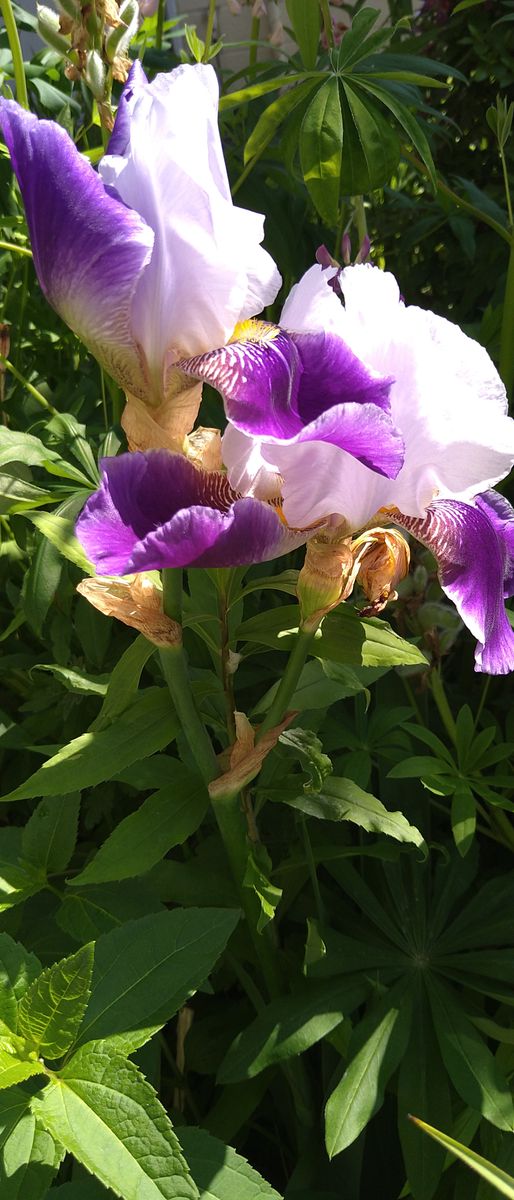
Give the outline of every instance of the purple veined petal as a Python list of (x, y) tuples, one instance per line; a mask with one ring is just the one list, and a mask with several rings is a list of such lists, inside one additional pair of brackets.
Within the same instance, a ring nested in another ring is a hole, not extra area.
[(514, 509), (505, 497), (492, 489), (475, 497), (474, 503), (484, 512), (494, 527), (498, 536), (504, 547), (506, 562), (504, 580), (504, 597), (508, 598), (514, 595)]
[(0, 100), (0, 122), (23, 197), (37, 274), (43, 291), (54, 308), (121, 385), (137, 394), (144, 394), (146, 386), (139, 353), (131, 331), (131, 305), (138, 279), (150, 258), (154, 235), (138, 214), (107, 193), (100, 179), (89, 163), (81, 156), (66, 132), (54, 122), (38, 119), (13, 101)]
[(243, 565), (269, 560), (290, 551), (307, 540), (309, 533), (289, 529), (273, 507), (259, 500), (239, 497), (231, 488), (225, 474), (200, 472), (185, 457), (164, 451), (143, 453), (137, 452), (103, 460), (101, 488), (88, 500), (77, 522), (77, 535), (100, 574), (118, 575), (177, 566), (220, 566)]
[(403, 440), (393, 425), (387, 410), (390, 381), (373, 377), (338, 337), (328, 334), (290, 335), (274, 326), (250, 321), (246, 337), (205, 355), (184, 361), (179, 365), (187, 372), (210, 383), (222, 393), (229, 422), (240, 432), (269, 445), (273, 457), (273, 446), (308, 442), (326, 442), (345, 450), (374, 471), (394, 478), (402, 468), (404, 451)]
[(151, 261), (137, 288), (133, 308), (134, 329), (147, 357), (156, 393), (162, 393), (165, 364), (225, 344), (237, 323), (254, 315), (275, 298), (281, 279), (271, 256), (261, 247), (264, 219), (261, 215), (233, 206), (217, 123), (218, 85), (212, 65), (182, 65), (170, 73), (158, 75), (149, 85), (135, 88), (127, 99), (129, 143), (125, 139), (126, 124), (112, 151), (101, 161), (99, 170), (104, 183), (114, 189), (125, 203), (139, 212), (156, 235)]
[(475, 666), (477, 670), (492, 674), (507, 674), (514, 669), (514, 631), (509, 624), (504, 605), (504, 579), (507, 565), (505, 539), (499, 535), (497, 526), (483, 507), (476, 507), (457, 500), (443, 500), (432, 503), (424, 519), (411, 518), (397, 512), (391, 513), (391, 520), (405, 528), (432, 551), (438, 562), (440, 580), (444, 591), (455, 605), (462, 619), (478, 642), (475, 654)]

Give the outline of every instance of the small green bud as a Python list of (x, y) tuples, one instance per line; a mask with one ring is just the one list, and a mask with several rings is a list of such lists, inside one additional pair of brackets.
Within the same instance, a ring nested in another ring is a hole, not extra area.
[(124, 53), (137, 31), (139, 22), (139, 8), (137, 0), (126, 0), (121, 6), (119, 12), (120, 22), (118, 26), (111, 28), (105, 39), (105, 51), (109, 62), (113, 62), (116, 56)]
[(105, 94), (106, 68), (98, 52), (94, 50), (88, 52), (87, 57), (85, 76), (88, 85), (93, 95), (97, 101), (103, 100)]
[(65, 57), (67, 56), (70, 50), (70, 43), (67, 37), (63, 35), (60, 29), (60, 21), (59, 14), (53, 10), (43, 5), (37, 5), (37, 12), (38, 30), (42, 39), (50, 46)]

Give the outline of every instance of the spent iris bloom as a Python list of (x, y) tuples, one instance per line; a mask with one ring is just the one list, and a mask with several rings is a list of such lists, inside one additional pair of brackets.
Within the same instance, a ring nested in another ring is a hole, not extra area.
[(37, 274), (46, 298), (130, 397), (161, 412), (161, 424), (168, 422), (174, 435), (182, 436), (193, 427), (201, 391), (195, 386), (188, 402), (180, 394), (192, 386), (175, 367), (180, 359), (222, 346), (230, 337), (236, 324), (257, 314), (276, 297), (281, 280), (273, 260), (261, 245), (264, 217), (232, 204), (217, 122), (218, 84), (212, 66), (184, 65), (148, 83), (140, 64), (135, 62), (124, 90), (108, 149), (96, 172), (59, 124), (37, 118), (12, 101), (0, 99), (0, 121), (24, 201)]

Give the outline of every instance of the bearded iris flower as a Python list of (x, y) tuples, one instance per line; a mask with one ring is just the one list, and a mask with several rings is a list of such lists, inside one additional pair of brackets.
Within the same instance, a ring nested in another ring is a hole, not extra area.
[(46, 298), (130, 397), (161, 412), (161, 424), (169, 423), (173, 435), (182, 436), (192, 428), (200, 400), (200, 387), (195, 387), (186, 405), (179, 395), (191, 385), (175, 367), (178, 360), (224, 345), (237, 323), (257, 314), (276, 297), (281, 280), (272, 258), (262, 247), (263, 217), (232, 204), (217, 122), (218, 85), (212, 66), (182, 66), (148, 83), (139, 63), (135, 63), (123, 93), (108, 151), (96, 172), (59, 125), (30, 115), (13, 101), (0, 100), (0, 122), (24, 201), (37, 274)]

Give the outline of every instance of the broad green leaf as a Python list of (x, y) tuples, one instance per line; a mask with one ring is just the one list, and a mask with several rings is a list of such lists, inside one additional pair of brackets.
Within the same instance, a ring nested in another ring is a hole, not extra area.
[(46, 426), (46, 430), (57, 443), (63, 445), (81, 465), (87, 474), (89, 482), (96, 486), (100, 483), (99, 469), (89, 441), (87, 435), (85, 426), (79, 423), (73, 414), (59, 412), (54, 414)]
[(52, 1188), (50, 1195), (50, 1200), (112, 1200), (111, 1193), (106, 1191), (102, 1184), (91, 1176), (76, 1182), (68, 1183)]
[[(25, 515), (36, 527), (54, 546), (63, 556), (81, 569), (88, 575), (94, 574), (94, 567), (88, 559), (76, 537), (74, 531), (75, 523), (74, 519), (53, 513), (26, 512)], [(75, 509), (79, 511), (87, 499), (88, 493), (84, 492), (72, 498), (75, 502)]]
[(43, 871), (45, 875), (63, 872), (70, 862), (76, 843), (80, 802), (80, 792), (46, 798), (38, 804), (23, 831), (22, 850), (25, 859)]
[(15, 941), (6, 932), (0, 932), (0, 1019), (15, 1033), (17, 1029), (17, 1005), (26, 990), (41, 971), (41, 965), (35, 955), (25, 950), (23, 946)]
[(438, 1047), (423, 985), (420, 978), (417, 986), (414, 1004), (414, 1015), (409, 1043), (400, 1065), (398, 1084), (398, 1127), (408, 1181), (415, 1200), (431, 1200), (436, 1191), (445, 1161), (445, 1154), (428, 1140), (421, 1142), (408, 1118), (411, 1113), (418, 1113), (425, 1119), (436, 1119), (442, 1123), (451, 1126), (452, 1118), (451, 1101), (445, 1068)]
[[(346, 121), (347, 112), (344, 108), (345, 142), (343, 151), (341, 185), (346, 194), (363, 194), (385, 185), (390, 179), (398, 164), (400, 156), (400, 147), (398, 135), (381, 109), (369, 96), (362, 97), (361, 93), (346, 80), (343, 85), (346, 102), (358, 138), (359, 148), (352, 138), (351, 123)], [(350, 158), (347, 150), (352, 146)]]
[(305, 813), (318, 818), (335, 821), (348, 820), (369, 832), (383, 834), (402, 842), (411, 843), (421, 848), (425, 846), (424, 840), (420, 832), (408, 822), (406, 817), (399, 811), (389, 812), (377, 798), (364, 791), (352, 780), (328, 776), (323, 782), (320, 790), (314, 794), (308, 793), (302, 794), (287, 803)]
[[(245, 165), (253, 159), (259, 157), (287, 118), (320, 82), (320, 77), (310, 77), (287, 91), (265, 109), (259, 118), (245, 145), (244, 152), (244, 161)], [(274, 586), (269, 580), (266, 586)], [(297, 594), (294, 589), (291, 594)], [(255, 587), (259, 586), (256, 581)]]
[(133, 702), (138, 690), (142, 673), (147, 662), (156, 651), (156, 647), (142, 635), (138, 635), (122, 655), (113, 670), (102, 707), (91, 727), (92, 731), (100, 731), (112, 724)]
[(343, 122), (340, 103), (338, 79), (332, 76), (320, 87), (307, 109), (301, 125), (299, 148), (303, 177), (314, 205), (323, 219), (330, 225), (337, 223), (339, 213), (341, 160), (343, 145)]
[(245, 1159), (233, 1149), (203, 1129), (191, 1127), (180, 1127), (180, 1142), (190, 1170), (199, 1191), (200, 1200), (281, 1200), (280, 1196)]
[(430, 976), (429, 981), (429, 994), (435, 1027), (443, 1059), (455, 1089), (464, 1101), (499, 1128), (514, 1131), (514, 1105), (508, 1084), (486, 1044), (455, 998), (453, 992), (443, 983)]
[(101, 677), (89, 675), (82, 672), (55, 664), (37, 663), (32, 670), (42, 671), (51, 673), (69, 691), (75, 694), (106, 696), (108, 676)]
[(45, 1069), (43, 1065), (35, 1059), (29, 1060), (18, 1058), (15, 1053), (8, 1050), (4, 1046), (0, 1046), (0, 1089), (7, 1089), (16, 1084), (20, 1083), (34, 1075), (44, 1073)]
[(22, 831), (19, 827), (0, 828), (0, 911), (4, 911), (23, 901), (41, 890), (45, 883), (44, 874), (29, 863), (24, 863), (22, 857)]
[(22, 513), (34, 507), (53, 502), (53, 497), (51, 493), (33, 483), (30, 478), (30, 472), (24, 467), (14, 464), (0, 472), (0, 515)]
[(154, 891), (140, 880), (136, 889), (131, 881), (120, 882), (74, 889), (69, 886), (65, 893), (61, 907), (57, 910), (56, 919), (58, 925), (77, 942), (82, 945), (88, 941), (93, 940), (125, 923), (162, 910), (162, 906)]
[(43, 1200), (62, 1160), (64, 1150), (57, 1145), (53, 1138), (35, 1119), (28, 1111), (21, 1119), (5, 1143), (0, 1161), (0, 1194), (3, 1200)]
[(514, 1200), (514, 1178), (466, 1146), (413, 1115), (412, 1119), (417, 1127), (426, 1133), (448, 1151), (463, 1162), (502, 1195)]
[(198, 1194), (170, 1122), (155, 1093), (133, 1063), (100, 1047), (93, 1050), (83, 1047), (46, 1088), (32, 1100), (33, 1112), (53, 1137), (107, 1187), (124, 1200), (197, 1200)]
[(123, 769), (163, 748), (176, 736), (179, 726), (166, 689), (153, 687), (140, 694), (108, 729), (97, 732), (91, 730), (77, 737), (46, 762), (23, 784), (1, 799), (5, 801), (59, 795), (81, 788), (91, 787), (113, 776)]
[(38, 545), (30, 563), (25, 577), (22, 598), (23, 612), (27, 621), (34, 631), (40, 636), (43, 624), (60, 582), (63, 564), (61, 555), (54, 545), (41, 535), (36, 535)]
[(257, 922), (257, 932), (261, 933), (269, 921), (273, 920), (276, 909), (282, 897), (282, 889), (271, 882), (272, 863), (269, 855), (263, 844), (256, 843), (248, 853), (243, 881), (243, 886), (254, 891), (259, 901), (261, 910)]
[(298, 83), (306, 79), (305, 73), (297, 72), (286, 75), (278, 75), (271, 79), (264, 80), (240, 90), (228, 93), (221, 97), (219, 104), (220, 111), (239, 106), (242, 104), (292, 84)]
[(342, 39), (338, 55), (338, 70), (348, 69), (354, 61), (358, 61), (363, 46), (371, 30), (376, 23), (380, 13), (379, 9), (366, 6), (354, 15), (351, 26)]
[(349, 1047), (350, 1061), (339, 1083), (329, 1097), (325, 1111), (327, 1153), (330, 1159), (353, 1143), (382, 1104), (387, 1082), (400, 1063), (408, 1043), (411, 1019), (412, 997), (407, 991), (406, 981), (402, 979), (392, 988), (355, 1029)]
[(16, 462), (21, 462), (30, 466), (42, 467), (54, 474), (88, 485), (90, 481), (82, 472), (62, 459), (58, 453), (44, 446), (38, 438), (30, 434), (12, 430), (2, 425), (0, 432), (0, 465)]
[(457, 784), (453, 795), (451, 807), (451, 820), (453, 837), (459, 854), (463, 857), (468, 853), (474, 838), (476, 826), (476, 801), (470, 788), (464, 781)]
[(94, 944), (89, 943), (74, 954), (45, 969), (23, 996), (19, 1006), (18, 1031), (39, 1054), (52, 1060), (59, 1058), (73, 1046), (90, 996), (94, 954)]
[(308, 70), (313, 70), (316, 64), (319, 49), (321, 16), (319, 5), (313, 4), (311, 0), (286, 0), (287, 13), (292, 26), (295, 39), (298, 45), (303, 63)]
[(12, 1087), (8, 1091), (0, 1092), (0, 1150), (3, 1150), (7, 1140), (20, 1121), (28, 1110), (30, 1102), (30, 1095), (18, 1087)]
[(137, 921), (133, 921), (99, 938), (96, 944), (91, 996), (80, 1033), (80, 1042), (109, 1038), (128, 1031), (144, 1031), (147, 1027), (165, 1023), (206, 979), (222, 952), (239, 919), (239, 911), (212, 908), (192, 909), (152, 914)]
[(252, 1024), (236, 1037), (219, 1069), (217, 1082), (226, 1084), (253, 1077), (273, 1064), (301, 1054), (329, 1033), (362, 1002), (368, 992), (368, 984), (364, 977), (340, 978), (305, 984), (293, 993), (273, 1001), (257, 1017)]
[(196, 830), (205, 816), (209, 801), (207, 789), (201, 780), (176, 760), (169, 758), (170, 777), (169, 784), (146, 799), (138, 810), (122, 820), (81, 873), (71, 880), (73, 886), (125, 879), (144, 873), (162, 859), (172, 847), (183, 844)]
[[(319, 659), (307, 663), (303, 669), (294, 693), (289, 703), (290, 709), (300, 711), (313, 708), (326, 708), (342, 699), (365, 690), (365, 686), (358, 678), (351, 668), (341, 668), (336, 665), (341, 673), (336, 679), (328, 677)], [(266, 712), (274, 699), (280, 683), (278, 680), (259, 701), (254, 710), (259, 713)]]
[(432, 776), (442, 774), (448, 774), (449, 770), (447, 763), (427, 755), (416, 755), (402, 760), (391, 769), (388, 774), (388, 778), (420, 778), (424, 776)]
[[(403, 665), (427, 665), (427, 660), (418, 648), (397, 635), (386, 622), (378, 618), (360, 618), (350, 605), (344, 604), (326, 617), (313, 639), (311, 650), (313, 656), (346, 665), (373, 667), (389, 667)], [(299, 618), (298, 607), (286, 605), (251, 618), (241, 624), (236, 632), (236, 640), (253, 642), (289, 652), (294, 647)]]
[(444, 930), (437, 941), (437, 952), (446, 954), (467, 949), (475, 950), (479, 946), (492, 946), (512, 943), (512, 907), (514, 903), (514, 875), (510, 872), (505, 875), (497, 876), (472, 893), (471, 899), (461, 905), (454, 920)]

